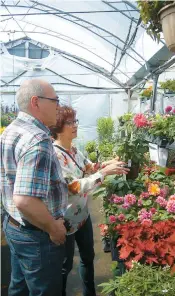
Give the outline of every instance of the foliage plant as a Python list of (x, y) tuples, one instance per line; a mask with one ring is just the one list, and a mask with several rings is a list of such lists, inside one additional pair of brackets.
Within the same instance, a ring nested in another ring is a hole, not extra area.
[(97, 156), (97, 145), (96, 141), (88, 141), (85, 146), (85, 150), (86, 150), (88, 154), (88, 158), (94, 163), (98, 161)]
[(159, 82), (162, 89), (169, 91), (175, 92), (175, 79), (170, 79), (168, 80), (164, 81), (166, 82)]
[(172, 267), (175, 265), (175, 220), (170, 220), (158, 221), (151, 225), (148, 223), (144, 223), (131, 221), (126, 223), (117, 225), (116, 230), (119, 236), (117, 243), (117, 246), (119, 247), (120, 259), (125, 259), (125, 265), (130, 269), (132, 265), (132, 261), (138, 261), (143, 264), (150, 264), (154, 263), (163, 266), (168, 265)]
[(115, 133), (114, 121), (110, 118), (111, 117), (107, 118), (102, 117), (97, 120), (97, 135), (98, 133), (97, 141), (90, 141), (86, 144), (85, 148), (88, 154), (89, 159), (93, 162), (97, 162), (98, 160), (103, 161), (108, 160), (112, 158), (114, 153), (113, 152), (115, 140), (114, 139), (114, 131)]
[(137, 1), (139, 10), (140, 10), (140, 15), (142, 20), (146, 27), (147, 32), (151, 37), (154, 40), (159, 42), (160, 40), (160, 34), (162, 31), (162, 26), (160, 21), (159, 12), (161, 9), (169, 4), (171, 4), (175, 2), (173, 1), (160, 1), (156, 0), (152, 1), (145, 0), (143, 1)]
[(101, 143), (105, 141), (112, 142), (113, 140), (113, 136), (115, 131), (114, 122), (112, 119), (113, 118), (107, 117), (109, 118), (102, 117), (97, 120), (97, 127), (98, 139), (99, 143)]
[(163, 268), (161, 267), (150, 265), (144, 265), (136, 262), (132, 262), (132, 268), (120, 277), (115, 277), (115, 279), (103, 284), (99, 285), (103, 288), (102, 292), (106, 295), (125, 296), (173, 296), (175, 295), (175, 274), (170, 273), (170, 269), (168, 266)]

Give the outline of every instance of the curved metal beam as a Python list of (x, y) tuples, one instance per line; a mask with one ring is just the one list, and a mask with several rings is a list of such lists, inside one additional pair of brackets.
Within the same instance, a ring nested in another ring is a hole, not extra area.
[[(109, 31), (94, 24), (79, 17), (69, 14), (68, 16), (69, 16), (77, 20), (79, 20), (85, 23), (94, 27), (95, 28), (99, 29), (104, 32), (117, 39), (124, 44), (125, 44), (125, 42), (117, 36), (112, 33)], [(118, 48), (122, 51), (122, 48), (118, 45), (116, 45), (108, 40), (109, 39), (105, 39), (104, 37), (99, 34), (95, 32), (89, 28), (83, 25), (78, 23), (75, 21), (68, 19), (65, 17), (59, 15), (55, 15), (57, 16), (75, 24), (84, 28), (88, 30), (94, 34), (105, 40), (107, 42)], [(49, 5), (44, 4), (37, 1), (31, 0), (30, 0), (31, 2), (47, 8), (55, 10), (59, 12), (64, 12), (66, 15), (67, 13), (61, 10), (55, 8)], [(136, 59), (133, 56), (126, 52), (127, 55), (129, 56), (138, 63), (142, 66), (142, 64)], [(131, 46), (131, 50), (135, 52), (136, 55), (137, 53)], [(36, 7), (35, 8), (36, 10)]]

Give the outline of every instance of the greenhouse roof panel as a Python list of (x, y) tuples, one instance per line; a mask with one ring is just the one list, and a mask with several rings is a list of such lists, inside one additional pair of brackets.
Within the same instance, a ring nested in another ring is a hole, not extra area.
[(122, 84), (126, 84), (135, 73), (163, 46), (163, 43), (157, 44), (146, 34), (140, 20), (140, 15), (137, 6), (136, 1), (67, 1), (45, 0), (41, 1), (27, 0), (16, 1), (8, 0), (2, 1), (1, 12), (2, 17), (1, 22), (1, 32), (0, 37), (2, 42), (13, 41), (20, 38), (27, 37), (52, 47), (56, 48), (61, 51), (85, 60), (102, 69)]

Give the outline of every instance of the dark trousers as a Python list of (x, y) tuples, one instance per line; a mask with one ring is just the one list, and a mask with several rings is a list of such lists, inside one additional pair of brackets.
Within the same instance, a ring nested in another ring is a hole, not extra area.
[(58, 246), (51, 242), (48, 234), (39, 230), (31, 230), (21, 227), (13, 226), (8, 220), (7, 215), (4, 220), (3, 227), (7, 242), (10, 248), (11, 254), (11, 280), (9, 288), (9, 296), (62, 296), (62, 269), (65, 252), (65, 245)]
[(94, 263), (93, 265), (94, 257), (94, 248), (93, 233), (92, 224), (90, 216), (89, 216), (84, 225), (74, 234), (67, 236), (66, 245), (66, 251), (65, 261), (64, 259), (62, 274), (63, 272), (63, 289), (62, 296), (66, 296), (66, 287), (67, 277), (73, 266), (73, 261), (75, 244), (75, 240), (79, 249), (80, 259), (79, 272), (83, 287), (83, 296), (95, 296), (96, 294), (95, 290), (94, 277)]

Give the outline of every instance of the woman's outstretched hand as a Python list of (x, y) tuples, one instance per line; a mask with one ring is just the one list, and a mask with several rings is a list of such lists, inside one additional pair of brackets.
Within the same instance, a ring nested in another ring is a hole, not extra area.
[(111, 163), (106, 165), (105, 167), (100, 170), (100, 172), (101, 172), (103, 176), (111, 175), (115, 175), (126, 174), (131, 170), (125, 167), (126, 163), (121, 161), (116, 160), (112, 160), (112, 162)]
[(116, 157), (108, 161), (102, 162), (101, 165), (102, 168), (107, 167), (105, 166), (112, 164), (117, 162), (115, 161), (119, 161), (119, 156), (116, 156)]

